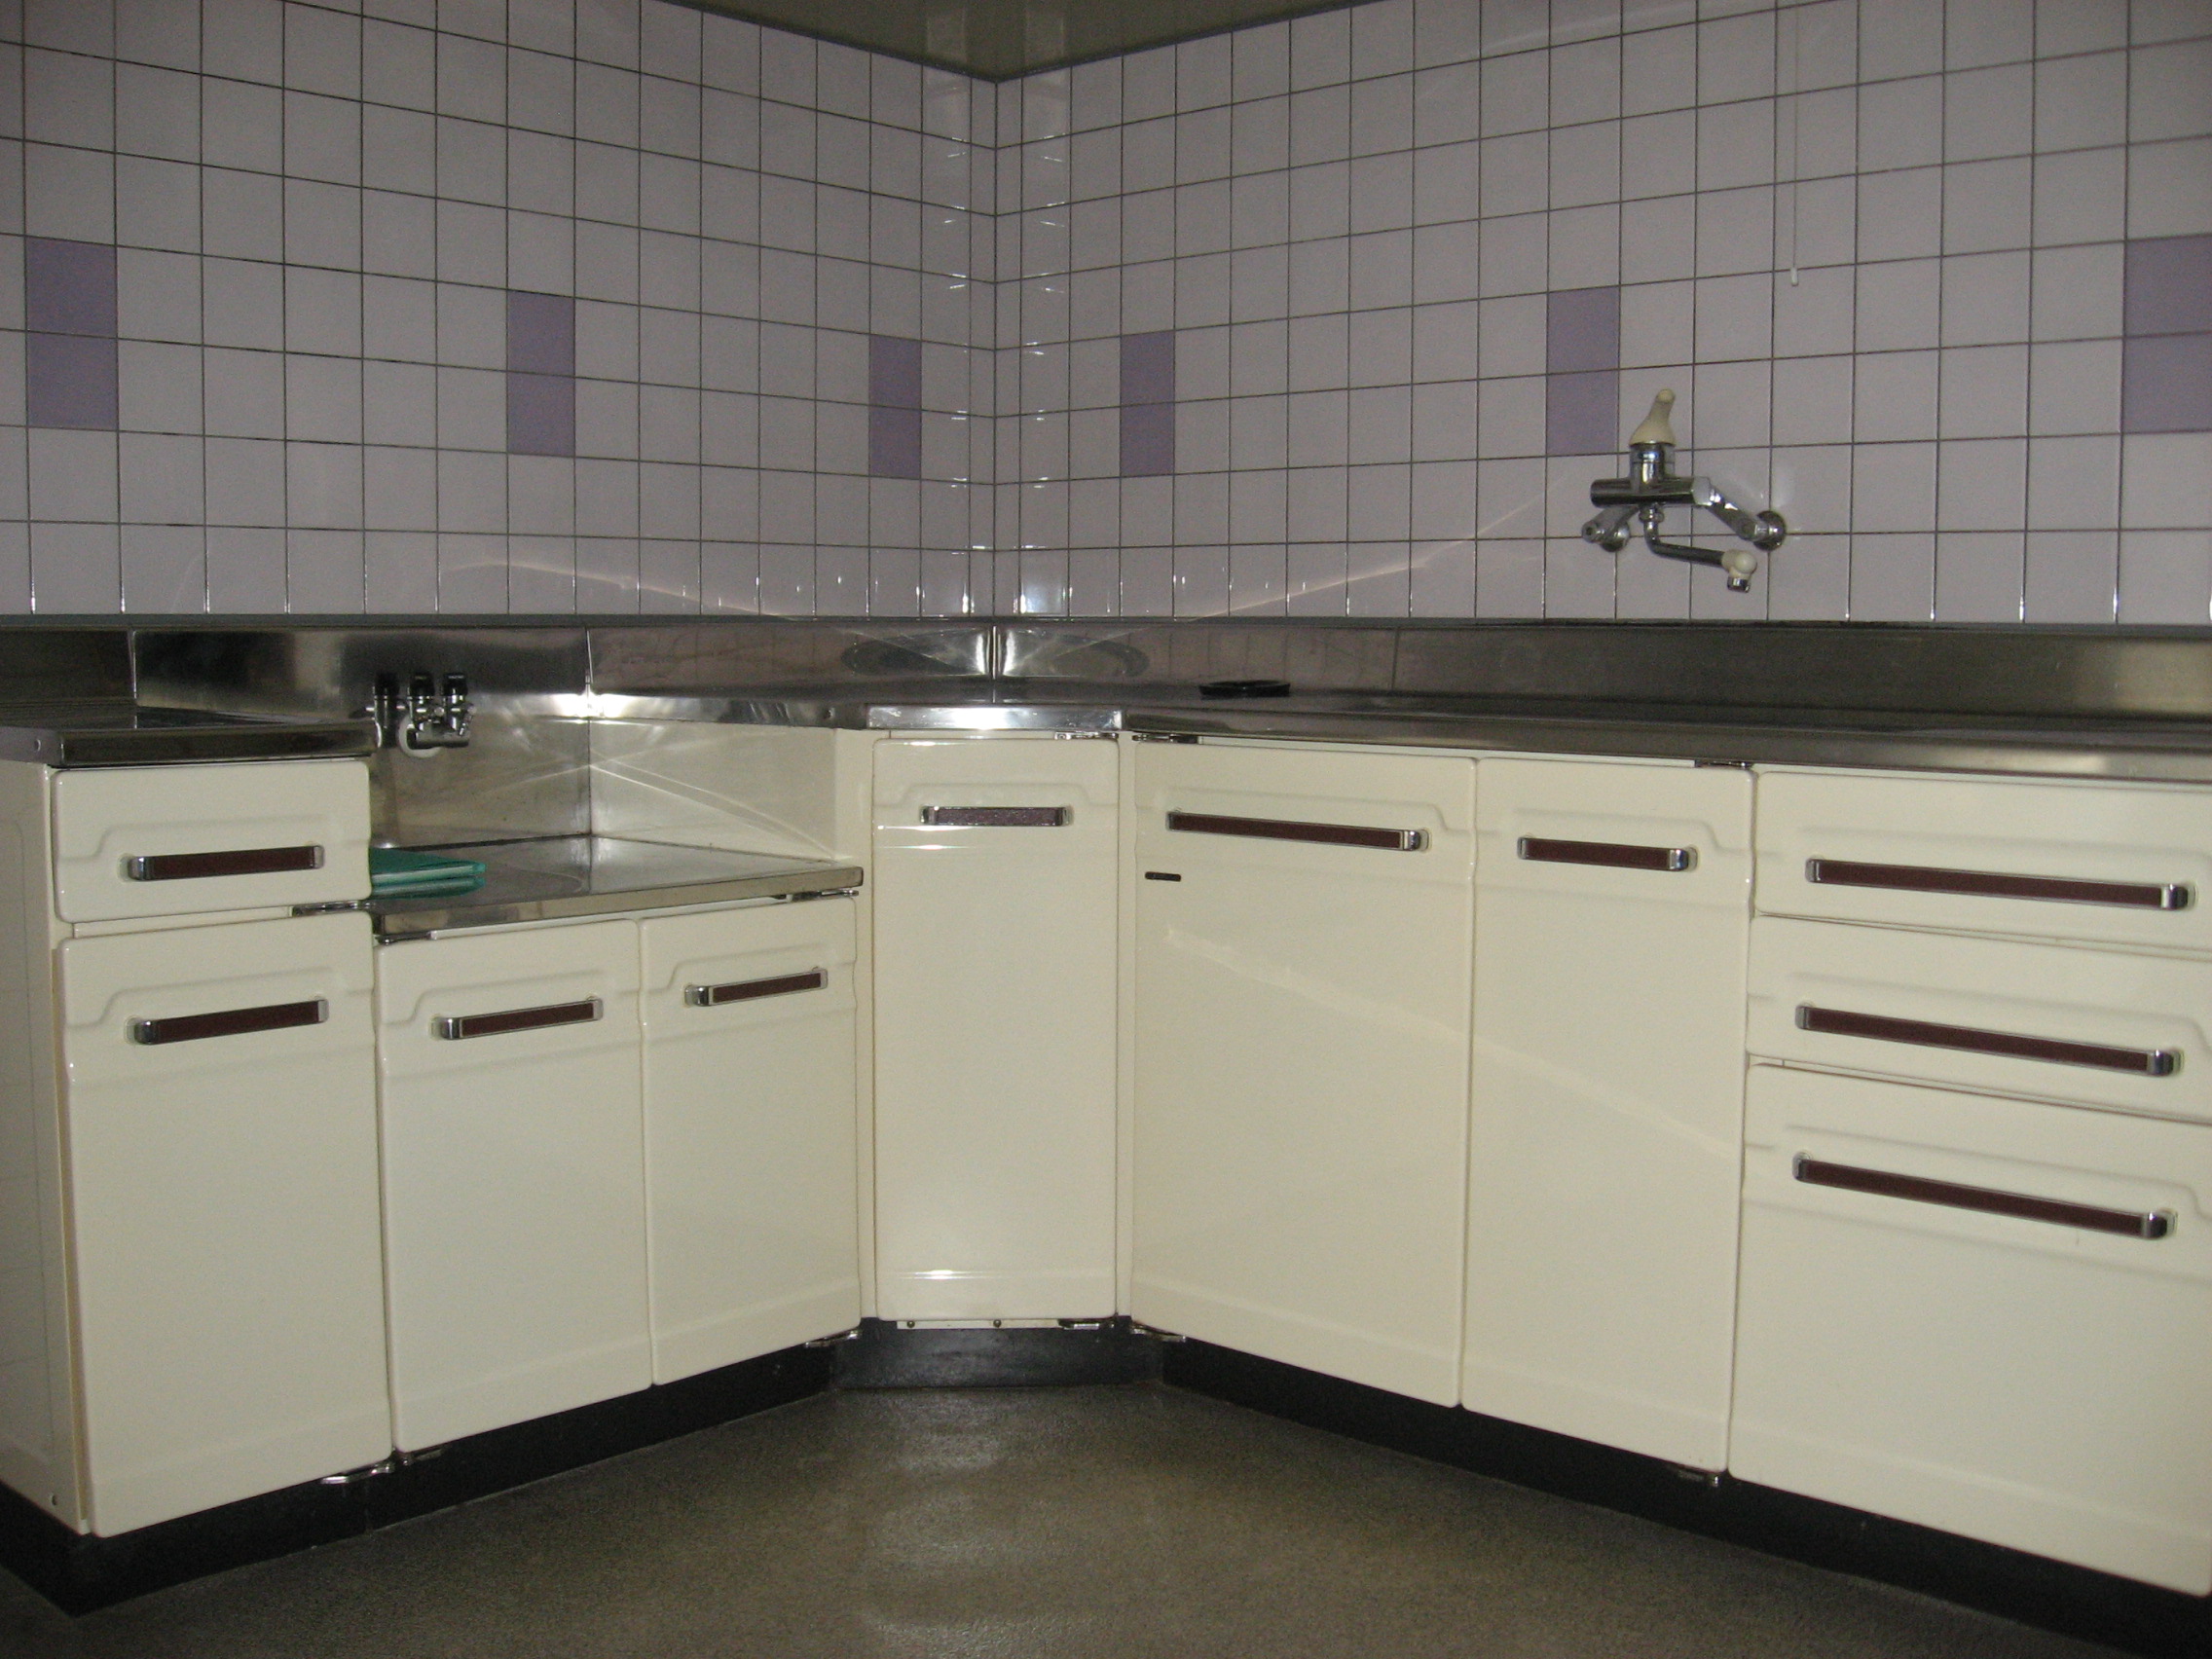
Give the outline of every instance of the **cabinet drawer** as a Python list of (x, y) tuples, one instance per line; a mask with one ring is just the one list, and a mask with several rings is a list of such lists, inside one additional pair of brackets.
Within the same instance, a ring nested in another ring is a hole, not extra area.
[(2009, 1093), (2212, 1120), (2212, 963), (2017, 940), (1965, 938), (1760, 916), (1752, 924), (1749, 1046), (1753, 1053), (1787, 1060), (1918, 1078)]
[(1775, 772), (1758, 779), (1756, 903), (1761, 912), (2195, 950), (2212, 950), (2212, 791), (2175, 787)]
[(57, 773), (52, 789), (56, 913), (65, 921), (83, 922), (340, 902), (366, 898), (369, 809), (366, 766), (355, 759), (88, 770)]
[(1730, 1467), (1743, 1478), (2200, 1595), (2212, 1586), (2212, 1427), (2203, 1409), (2203, 1379), (2212, 1362), (2212, 1128), (1754, 1065), (1749, 1085), (1742, 1282)]

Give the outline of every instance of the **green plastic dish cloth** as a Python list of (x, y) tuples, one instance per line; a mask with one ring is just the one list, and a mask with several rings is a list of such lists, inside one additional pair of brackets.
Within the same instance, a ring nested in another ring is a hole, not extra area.
[(434, 853), (396, 848), (371, 848), (369, 860), (373, 894), (383, 896), (462, 893), (481, 887), (486, 879), (486, 866), (480, 862)]

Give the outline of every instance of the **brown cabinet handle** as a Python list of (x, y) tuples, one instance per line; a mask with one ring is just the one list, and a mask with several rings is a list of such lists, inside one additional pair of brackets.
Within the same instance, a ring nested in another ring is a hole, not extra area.
[(2170, 1234), (2175, 1216), (2170, 1210), (2136, 1212), (2077, 1203), (1826, 1161), (1800, 1155), (1794, 1159), (1793, 1179), (1808, 1184), (2147, 1239), (2161, 1239)]
[(318, 844), (160, 855), (143, 855), (125, 858), (123, 866), (127, 880), (144, 882), (278, 873), (317, 869), (324, 865), (324, 848)]
[(316, 999), (195, 1014), (129, 1020), (129, 1035), (133, 1044), (156, 1046), (308, 1026), (325, 1022), (329, 1016), (326, 1000)]
[(1165, 816), (1168, 830), (1413, 852), (1426, 848), (1427, 832), (1357, 826), (1170, 811)]
[(1571, 840), (1523, 836), (1518, 839), (1517, 852), (1521, 860), (1682, 873), (1696, 868), (1697, 853), (1695, 848)]
[(461, 1016), (438, 1016), (431, 1024), (436, 1037), (447, 1040), (461, 1040), (516, 1033), (599, 1020), (603, 1015), (602, 1000), (595, 997), (570, 1003)]
[(826, 988), (828, 980), (826, 970), (817, 969), (800, 974), (710, 985), (694, 984), (684, 987), (685, 1004), (698, 1009)]
[(2194, 893), (2187, 883), (2130, 883), (2077, 878), (2049, 877), (1814, 858), (1807, 860), (1806, 880), (1819, 884), (1972, 896), (1995, 897), (2176, 911), (2190, 907)]
[(2160, 1077), (2172, 1076), (2180, 1067), (2181, 1053), (2168, 1050), (2137, 1050), (2039, 1037), (1801, 1005), (1796, 1008), (1795, 1025), (1812, 1032), (1923, 1046)]
[(1067, 827), (1072, 821), (1072, 809), (1065, 806), (925, 806), (920, 810), (923, 827), (971, 828), (1047, 828)]

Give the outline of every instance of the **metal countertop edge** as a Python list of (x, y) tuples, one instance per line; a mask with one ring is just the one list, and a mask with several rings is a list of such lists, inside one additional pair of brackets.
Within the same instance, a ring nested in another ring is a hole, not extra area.
[(2075, 740), (2054, 734), (1950, 733), (1937, 735), (1750, 725), (1609, 722), (1509, 717), (1214, 713), (1129, 708), (1124, 712), (1123, 729), (1141, 735), (1221, 736), (1373, 743), (1385, 745), (1766, 764), (1955, 771), (2194, 784), (2212, 783), (2212, 741), (2203, 749)]
[(866, 874), (860, 866), (830, 865), (814, 869), (625, 890), (470, 905), (463, 895), (445, 904), (430, 900), (418, 906), (379, 910), (375, 900), (369, 903), (376, 938), (383, 943), (495, 926), (674, 908), (747, 900), (818, 895), (861, 887)]

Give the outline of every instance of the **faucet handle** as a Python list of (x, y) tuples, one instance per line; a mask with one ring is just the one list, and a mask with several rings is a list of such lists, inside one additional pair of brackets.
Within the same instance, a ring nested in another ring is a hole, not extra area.
[(1632, 446), (1653, 443), (1674, 447), (1677, 440), (1671, 422), (1671, 412), (1676, 400), (1676, 393), (1670, 388), (1662, 388), (1657, 393), (1644, 420), (1631, 432), (1628, 442)]

